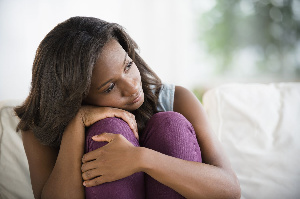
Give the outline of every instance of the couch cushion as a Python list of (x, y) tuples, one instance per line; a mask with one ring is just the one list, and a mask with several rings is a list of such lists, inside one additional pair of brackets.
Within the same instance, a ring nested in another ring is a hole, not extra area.
[(230, 84), (221, 86), (206, 92), (203, 98), (203, 104), (213, 128), (219, 139), (222, 143), (224, 149), (231, 162), (240, 182), (242, 191), (242, 198), (281, 198), (289, 199), (299, 198), (300, 192), (299, 186), (300, 184), (300, 111), (300, 83), (279, 83), (275, 84)]
[(24, 150), (21, 135), (22, 134), (15, 132), (16, 126), (19, 120), (13, 113), (13, 107), (20, 104), (22, 102), (18, 101), (8, 100), (10, 101), (1, 101), (0, 104), (0, 199), (6, 199), (19, 198), (30, 199), (34, 198), (33, 194), (30, 180), (28, 164), (26, 155)]

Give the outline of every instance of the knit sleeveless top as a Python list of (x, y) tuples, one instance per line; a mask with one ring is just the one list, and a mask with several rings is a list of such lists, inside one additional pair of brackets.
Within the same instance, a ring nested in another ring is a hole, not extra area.
[(171, 84), (169, 84), (163, 83), (159, 94), (158, 100), (158, 104), (157, 109), (159, 112), (172, 111), (173, 111), (174, 98), (175, 90), (175, 85)]

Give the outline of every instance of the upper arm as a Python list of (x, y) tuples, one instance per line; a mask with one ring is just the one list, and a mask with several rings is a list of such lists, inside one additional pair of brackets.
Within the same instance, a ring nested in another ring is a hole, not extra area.
[(224, 168), (231, 168), (229, 162), (223, 153), (221, 148), (221, 144), (212, 130), (209, 125), (208, 118), (207, 120), (206, 114), (200, 102), (192, 92), (180, 86), (176, 86), (175, 88), (174, 107), (174, 111), (180, 113), (188, 119), (194, 127), (198, 142), (200, 146), (202, 158), (204, 163), (210, 164), (216, 166)]
[(30, 173), (32, 187), (35, 198), (41, 198), (41, 194), (44, 186), (48, 179), (52, 171), (55, 164), (58, 153), (58, 150), (41, 144), (34, 135), (32, 131), (27, 131), (22, 133), (23, 144), (28, 161)]

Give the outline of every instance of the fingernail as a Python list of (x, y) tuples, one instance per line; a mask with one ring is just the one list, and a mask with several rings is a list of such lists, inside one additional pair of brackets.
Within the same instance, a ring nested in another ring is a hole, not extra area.
[(86, 186), (86, 182), (84, 180), (83, 185), (84, 186)]
[(99, 135), (95, 135), (91, 138), (94, 139), (95, 139), (101, 136)]

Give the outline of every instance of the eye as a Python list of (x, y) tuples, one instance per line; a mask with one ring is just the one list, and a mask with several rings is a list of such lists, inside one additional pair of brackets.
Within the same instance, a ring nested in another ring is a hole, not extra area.
[(129, 61), (125, 67), (124, 71), (127, 72), (129, 71), (133, 63), (133, 61), (130, 61), (130, 63)]
[(111, 83), (109, 87), (103, 92), (108, 93), (110, 93), (113, 89), (115, 85), (114, 83)]

